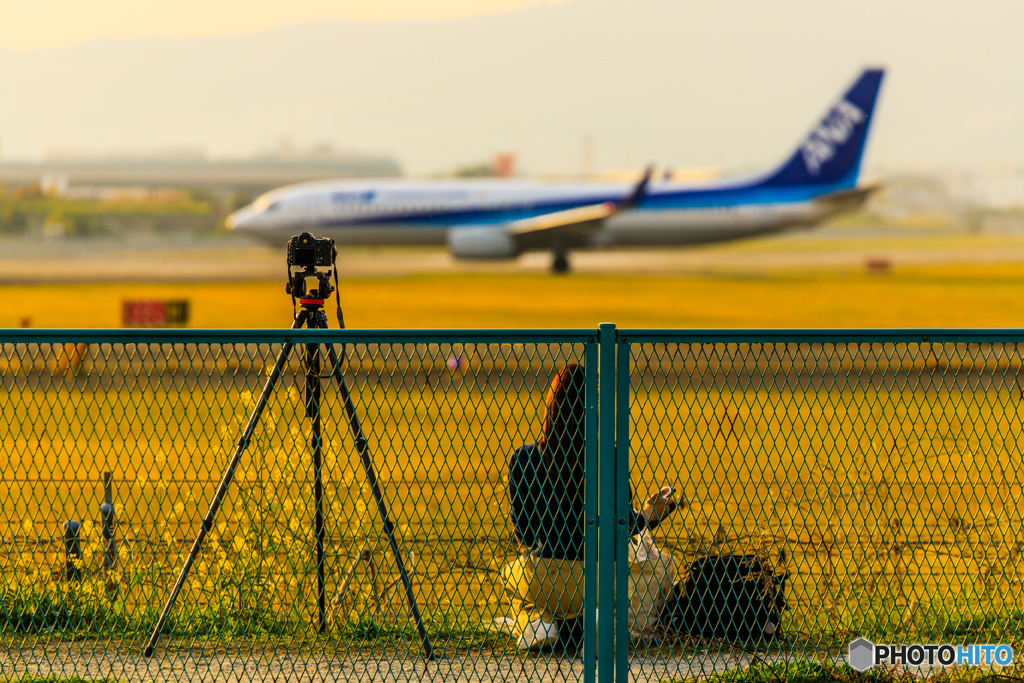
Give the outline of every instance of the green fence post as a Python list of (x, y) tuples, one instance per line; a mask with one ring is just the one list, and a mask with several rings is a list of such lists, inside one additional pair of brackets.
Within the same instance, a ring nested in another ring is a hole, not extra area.
[(617, 345), (617, 370), (615, 454), (615, 485), (616, 525), (615, 548), (616, 572), (616, 681), (628, 682), (630, 633), (628, 619), (630, 599), (629, 590), (630, 569), (628, 555), (630, 536), (628, 525), (631, 504), (630, 485), (629, 425), (630, 415), (630, 372), (631, 350), (626, 338), (619, 338)]
[(615, 494), (615, 454), (614, 441), (615, 419), (615, 324), (603, 322), (600, 326), (599, 447), (600, 451), (599, 476), (599, 544), (598, 607), (602, 614), (598, 626), (598, 682), (603, 683), (612, 683), (614, 676), (614, 630)]
[(586, 522), (584, 544), (584, 683), (595, 683), (597, 650), (596, 632), (598, 595), (598, 501), (599, 497), (598, 400), (598, 353), (597, 334), (586, 344), (585, 357), (586, 443), (584, 473), (585, 481), (584, 515)]

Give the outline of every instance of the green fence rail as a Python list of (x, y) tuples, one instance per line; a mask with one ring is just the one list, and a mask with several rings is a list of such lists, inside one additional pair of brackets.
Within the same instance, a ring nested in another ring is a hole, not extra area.
[[(860, 635), (876, 642), (1016, 642), (1021, 636), (1022, 465), (1024, 330), (627, 330), (607, 325), (587, 330), (0, 330), (0, 678), (31, 674), (144, 679), (414, 680), (439, 673), (452, 680), (670, 680), (772, 658), (812, 657), (843, 661), (848, 642)], [(284, 345), (297, 345), (272, 391), (152, 657), (141, 654)], [(389, 541), (329, 357), (336, 350), (398, 544)], [(403, 565), (435, 658), (428, 661), (399, 571)], [(315, 440), (307, 390), (317, 384), (321, 437)], [(306, 381), (314, 347), (323, 367)]]

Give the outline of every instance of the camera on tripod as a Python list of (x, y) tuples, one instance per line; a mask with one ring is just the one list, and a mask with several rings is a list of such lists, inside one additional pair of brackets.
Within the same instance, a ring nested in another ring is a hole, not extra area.
[(287, 257), (289, 273), (289, 280), (286, 286), (286, 293), (298, 298), (327, 299), (334, 291), (331, 280), (335, 266), (337, 250), (333, 239), (314, 237), (311, 233), (305, 232), (291, 238), (287, 247)]
[[(434, 660), (434, 653), (414, 593), (412, 581), (406, 568), (372, 459), (368, 440), (359, 422), (356, 407), (346, 383), (342, 364), (344, 345), (340, 357), (332, 342), (310, 337), (300, 343), (285, 337), (285, 341), (229, 463), (170, 595), (142, 653), (148, 658), (154, 654), (157, 641), (178, 596), (199, 553), (208, 531), (214, 527), (214, 520), (243, 454), (249, 444), (271, 392), (288, 367), (288, 357), (296, 345), (304, 351), (302, 362), (305, 376), (305, 416), (312, 419), (310, 443), (313, 465), (314, 532), (316, 548), (317, 602), (320, 633), (327, 630), (326, 557), (326, 531), (323, 507), (324, 486), (321, 472), (323, 461), (323, 440), (321, 434), (321, 404), (323, 356), (326, 352), (328, 368), (339, 390), (353, 439), (377, 505), (377, 509), (404, 587), (409, 608), (422, 642), (424, 658)], [(299, 300), (302, 306), (295, 314), (291, 329), (328, 330), (327, 318), (323, 308), (324, 300), (337, 290), (330, 282), (332, 275), (337, 286), (336, 258), (337, 252), (333, 239), (317, 238), (307, 232), (291, 238), (287, 245), (288, 279), (286, 292)], [(340, 329), (344, 327), (339, 293), (337, 314)]]

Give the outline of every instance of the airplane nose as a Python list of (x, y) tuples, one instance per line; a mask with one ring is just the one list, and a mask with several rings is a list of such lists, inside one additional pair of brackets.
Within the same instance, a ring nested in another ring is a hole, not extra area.
[(245, 207), (230, 214), (225, 220), (226, 229), (232, 230), (244, 228), (245, 220), (254, 213), (250, 207)]

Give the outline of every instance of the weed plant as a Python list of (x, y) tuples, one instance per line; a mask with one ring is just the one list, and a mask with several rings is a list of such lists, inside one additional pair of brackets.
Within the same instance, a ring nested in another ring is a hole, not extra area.
[[(308, 646), (314, 641), (337, 641), (345, 647), (418, 649), (419, 633), (407, 615), (395, 581), (373, 586), (366, 566), (345, 593), (339, 592), (340, 575), (327, 587), (335, 593), (328, 610), (326, 634), (317, 634), (314, 571), (309, 559), (313, 530), (292, 511), (303, 502), (284, 496), (267, 502), (243, 488), (237, 510), (261, 523), (246, 525), (248, 533), (235, 524), (221, 524), (212, 532), (162, 633), (168, 637), (212, 641), (273, 639), (285, 645)], [(0, 578), (0, 634), (67, 640), (99, 638), (137, 640), (148, 636), (187, 548), (169, 532), (180, 522), (171, 515), (163, 521), (158, 540), (145, 550), (123, 547), (116, 572), (103, 570), (103, 542), (96, 524), (84, 523), (80, 534), (84, 559), (72, 561), (81, 579), (67, 580), (63, 555), (51, 550), (40, 563), (40, 554), (30, 546), (10, 560)], [(489, 628), (489, 620), (462, 610), (436, 608), (422, 612), (427, 632), (437, 649), (506, 649), (509, 638)], [(346, 547), (364, 548), (374, 540), (369, 522), (353, 527), (343, 541)]]

